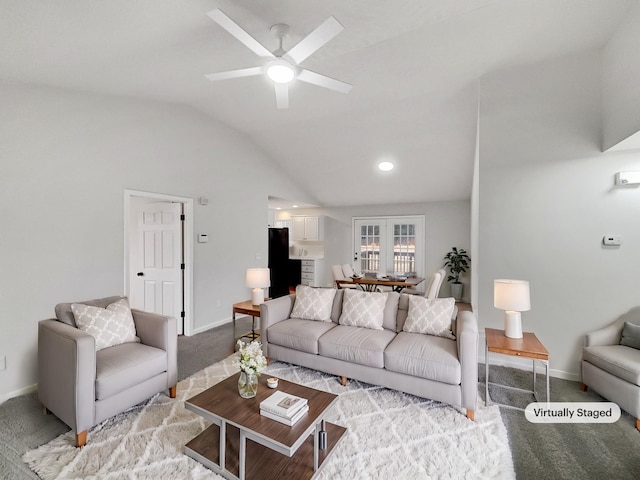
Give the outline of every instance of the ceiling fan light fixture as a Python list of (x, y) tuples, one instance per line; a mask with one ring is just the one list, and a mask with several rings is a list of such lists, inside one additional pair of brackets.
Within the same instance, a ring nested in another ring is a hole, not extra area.
[(292, 65), (286, 61), (282, 59), (278, 59), (270, 63), (267, 67), (266, 72), (268, 77), (273, 81), (277, 83), (286, 84), (292, 81), (295, 77), (295, 71)]

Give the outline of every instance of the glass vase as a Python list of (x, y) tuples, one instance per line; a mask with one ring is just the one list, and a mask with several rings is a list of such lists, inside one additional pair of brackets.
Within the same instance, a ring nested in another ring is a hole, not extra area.
[(252, 372), (247, 373), (241, 370), (238, 382), (238, 390), (241, 397), (246, 398), (251, 398), (256, 396), (258, 384), (258, 377), (256, 373)]

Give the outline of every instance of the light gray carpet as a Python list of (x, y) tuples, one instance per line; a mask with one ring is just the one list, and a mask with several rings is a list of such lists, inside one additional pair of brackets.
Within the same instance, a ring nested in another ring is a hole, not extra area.
[[(522, 412), (501, 408), (501, 414), (508, 433), (517, 479), (637, 479), (640, 468), (640, 432), (635, 429), (634, 420), (625, 412), (616, 424), (568, 424), (546, 425), (529, 423)], [(0, 478), (9, 480), (38, 479), (20, 459), (26, 451), (49, 441), (69, 429), (52, 415), (44, 416), (35, 395), (27, 395), (9, 400), (0, 406)], [(180, 337), (178, 342), (179, 376), (182, 379), (226, 357), (233, 352), (234, 347), (232, 326), (228, 324), (192, 337)], [(601, 397), (591, 392), (581, 392), (577, 382), (551, 378), (552, 401), (603, 401)], [(530, 373), (505, 367), (491, 367), (491, 381), (529, 388), (531, 380)], [(517, 402), (524, 408), (531, 400), (530, 396), (491, 387), (492, 400), (503, 402)], [(238, 321), (238, 331), (243, 331), (251, 323)], [(484, 382), (484, 366), (480, 365), (480, 381)], [(484, 400), (484, 386), (480, 385), (480, 398)]]

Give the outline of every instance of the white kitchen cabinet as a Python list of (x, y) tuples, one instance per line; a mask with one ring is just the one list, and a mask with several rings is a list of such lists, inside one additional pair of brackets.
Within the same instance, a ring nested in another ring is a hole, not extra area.
[(292, 216), (292, 231), (291, 233), (293, 241), (302, 241), (306, 240), (313, 241), (322, 240), (321, 222), (321, 217), (315, 216)]

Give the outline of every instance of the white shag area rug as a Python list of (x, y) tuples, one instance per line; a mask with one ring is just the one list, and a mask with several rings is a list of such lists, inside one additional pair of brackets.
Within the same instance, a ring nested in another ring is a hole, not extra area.
[[(459, 409), (437, 402), (352, 380), (343, 388), (337, 377), (312, 370), (274, 361), (265, 373), (314, 388), (339, 394), (340, 398), (328, 414), (327, 421), (347, 427), (348, 431), (317, 477), (324, 480), (335, 479), (514, 479), (515, 475), (506, 431), (497, 406), (479, 406), (473, 422), (468, 420)], [(43, 479), (219, 479), (223, 478), (183, 454), (185, 445), (210, 424), (184, 408), (184, 401), (238, 371), (235, 354), (179, 382), (176, 400), (160, 393), (145, 402), (96, 426), (89, 431), (87, 444), (82, 450), (74, 447), (74, 432), (69, 432), (24, 455), (23, 460)]]

